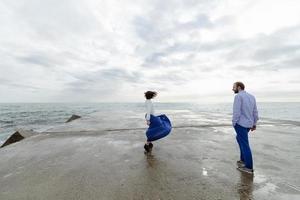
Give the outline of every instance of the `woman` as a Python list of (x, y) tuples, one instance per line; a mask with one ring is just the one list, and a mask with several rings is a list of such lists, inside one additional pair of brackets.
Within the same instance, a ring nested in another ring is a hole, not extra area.
[(170, 133), (171, 129), (171, 123), (169, 119), (168, 119), (166, 115), (162, 115), (156, 116), (154, 114), (154, 108), (153, 104), (151, 100), (152, 99), (157, 96), (157, 92), (152, 91), (148, 91), (144, 93), (146, 99), (145, 103), (146, 109), (146, 114), (145, 119), (146, 117), (146, 122), (149, 127), (146, 132), (147, 140), (144, 146), (144, 148), (147, 153), (152, 151), (153, 146), (152, 142), (159, 139), (164, 137)]

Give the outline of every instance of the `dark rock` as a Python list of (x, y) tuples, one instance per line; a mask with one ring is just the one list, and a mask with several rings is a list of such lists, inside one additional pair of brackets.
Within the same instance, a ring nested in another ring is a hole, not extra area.
[(39, 134), (38, 133), (31, 130), (23, 130), (21, 129), (19, 130), (14, 133), (9, 137), (8, 138), (1, 146), (0, 148), (4, 147), (5, 146), (9, 145), (22, 140), (25, 138), (29, 137), (35, 134)]
[(73, 115), (65, 122), (67, 123), (79, 118), (80, 118), (82, 117), (77, 115)]

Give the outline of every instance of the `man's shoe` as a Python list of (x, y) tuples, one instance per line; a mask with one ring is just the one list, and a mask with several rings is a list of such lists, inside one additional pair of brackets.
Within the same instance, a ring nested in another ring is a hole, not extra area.
[(254, 174), (254, 170), (252, 169), (251, 169), (244, 167), (238, 167), (237, 169), (242, 172), (250, 174), (254, 175), (252, 174)]
[(240, 167), (245, 167), (245, 163), (243, 161), (239, 160), (238, 162), (237, 160), (237, 166)]

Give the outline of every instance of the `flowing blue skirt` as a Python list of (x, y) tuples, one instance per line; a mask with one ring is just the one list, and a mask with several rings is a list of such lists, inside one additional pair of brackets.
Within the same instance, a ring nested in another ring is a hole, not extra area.
[(151, 115), (150, 118), (150, 123), (149, 127), (146, 132), (147, 140), (148, 141), (154, 141), (162, 138), (166, 136), (171, 132), (172, 126), (170, 121), (166, 115), (161, 115), (157, 116)]

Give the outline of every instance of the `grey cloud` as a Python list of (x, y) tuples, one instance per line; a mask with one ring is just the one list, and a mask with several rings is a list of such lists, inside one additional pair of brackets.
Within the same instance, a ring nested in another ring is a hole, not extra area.
[[(142, 65), (144, 67), (157, 67), (162, 66), (169, 67), (187, 64), (192, 62), (192, 60), (171, 60), (166, 63), (162, 62), (162, 58), (168, 58), (168, 56), (174, 53), (181, 52), (195, 53), (203, 51), (215, 51), (238, 44), (240, 41), (219, 41), (215, 43), (206, 43), (194, 41), (188, 42), (179, 42), (176, 35), (181, 34), (188, 35), (194, 30), (199, 31), (208, 29), (212, 29), (225, 26), (233, 23), (234, 19), (233, 16), (225, 15), (212, 21), (207, 11), (213, 9), (216, 1), (193, 1), (186, 2), (182, 1), (170, 2), (155, 1), (153, 8), (141, 16), (136, 16), (132, 22), (137, 35), (144, 43), (143, 45), (139, 45), (136, 50), (136, 54), (141, 56), (144, 61)], [(181, 13), (183, 9), (194, 9), (198, 7), (200, 12), (192, 19), (186, 22), (181, 22), (176, 18), (177, 12)], [(174, 44), (167, 44), (169, 39), (173, 40)]]
[(170, 73), (156, 75), (151, 77), (151, 81), (152, 80), (156, 83), (163, 84), (167, 84), (180, 85), (185, 83), (189, 81), (189, 79), (183, 76), (178, 72), (168, 72)]
[(295, 54), (300, 52), (300, 44), (298, 45), (276, 45), (270, 46), (256, 50), (256, 51), (253, 56), (253, 59), (260, 61), (270, 60), (275, 59), (277, 59), (281, 57), (292, 56)]
[(60, 94), (61, 98), (69, 100), (71, 97), (76, 97), (76, 99), (71, 99), (73, 101), (111, 101), (112, 99), (120, 101), (125, 100), (117, 98), (121, 98), (122, 94), (126, 96), (126, 91), (124, 92), (124, 88), (136, 88), (140, 86), (140, 81), (142, 81), (142, 74), (138, 72), (130, 72), (123, 69), (111, 68), (113, 69), (108, 69), (100, 70), (93, 72), (84, 72), (80, 75), (72, 73), (70, 75), (77, 79), (73, 81), (66, 84), (63, 90)]
[(143, 65), (141, 65), (145, 67), (152, 66), (158, 64), (160, 64), (161, 58), (162, 58), (168, 54), (161, 52), (156, 52), (150, 55), (151, 56), (146, 57)]
[(34, 90), (38, 90), (43, 89), (43, 88), (35, 86), (34, 86), (27, 84), (19, 83), (15, 81), (10, 80), (2, 78), (0, 79), (0, 83), (2, 87), (5, 86), (12, 87), (24, 90), (30, 89)]
[(237, 65), (231, 68), (234, 70), (241, 71), (239, 72), (255, 73), (255, 71), (259, 70), (260, 71), (264, 70), (265, 71), (278, 71), (278, 69), (276, 68), (274, 68), (274, 63), (263, 63), (265, 64), (253, 65)]
[(119, 80), (132, 82), (136, 82), (140, 81), (142, 74), (138, 72), (129, 72), (125, 70), (115, 69), (109, 69), (105, 70), (102, 70), (101, 73), (102, 76), (108, 78), (106, 79), (115, 80)]
[(300, 84), (300, 80), (292, 80), (288, 81), (289, 83), (296, 84)]
[(102, 58), (89, 59), (82, 55), (78, 52), (62, 51), (54, 52), (34, 51), (36, 52), (26, 53), (27, 54), (21, 56), (19, 55), (12, 55), (19, 64), (24, 65), (34, 65), (42, 67), (45, 67), (49, 69), (53, 68), (59, 68), (63, 66), (68, 66), (70, 67), (75, 64), (77, 65), (92, 66), (106, 66), (109, 58)]
[(295, 68), (300, 69), (300, 51), (298, 55), (297, 56), (297, 57), (287, 60), (282, 62), (281, 66), (283, 67), (290, 68)]
[[(162, 67), (167, 68), (181, 68), (183, 72), (187, 71), (191, 72), (190, 77), (192, 74), (192, 72), (197, 65), (197, 69), (198, 73), (199, 71), (203, 73), (212, 72), (218, 69), (214, 67), (207, 64), (199, 63), (195, 62), (195, 57), (197, 53), (191, 52), (189, 54), (188, 52), (184, 58), (170, 58), (166, 60), (168, 61), (162, 61), (162, 59), (165, 55), (167, 59), (168, 58), (168, 54), (164, 53), (160, 53), (154, 54), (154, 56), (150, 59), (146, 59), (146, 62), (141, 66), (146, 67), (157, 68), (157, 70)], [(221, 68), (220, 66), (217, 68)]]
[(47, 1), (42, 2), (37, 0), (33, 0), (29, 2), (28, 1), (20, 2), (15, 8), (17, 17), (21, 19), (23, 23), (26, 23), (35, 30), (38, 35), (47, 37), (58, 36), (62, 37), (65, 34), (80, 34), (85, 33), (93, 28), (93, 23), (96, 23), (95, 19), (92, 15), (92, 12), (89, 11), (87, 6), (79, 1), (73, 1), (69, 0), (61, 1), (57, 0)]
[(206, 29), (210, 29), (219, 26), (224, 26), (224, 24), (231, 22), (230, 20), (225, 17), (214, 22), (210, 20), (209, 16), (202, 14), (197, 15), (192, 21), (181, 23), (174, 21), (160, 22), (160, 19), (156, 20), (148, 16), (137, 16), (133, 21), (134, 26), (137, 34), (141, 39), (147, 42), (151, 41), (156, 43), (159, 45), (161, 41), (171, 37), (179, 32), (187, 32), (194, 29), (199, 29), (197, 30)]
[[(234, 48), (240, 45), (245, 41), (238, 39), (234, 40), (220, 40), (213, 42), (209, 42), (205, 43), (201, 42), (196, 42), (176, 43), (174, 44), (165, 48), (159, 52), (155, 52), (147, 57), (145, 58), (143, 66), (147, 67), (150, 66), (158, 66), (162, 65), (167, 67), (170, 66), (176, 66), (186, 64), (193, 63), (193, 58), (195, 54), (203, 52), (209, 52), (222, 51)], [(175, 53), (187, 53), (188, 55), (186, 59), (179, 61), (181, 60), (170, 61), (171, 64), (161, 63), (161, 58), (163, 57), (167, 57)]]
[(159, 41), (161, 37), (162, 37), (160, 32), (158, 32), (158, 30), (154, 23), (149, 19), (145, 17), (139, 16), (140, 17), (136, 17), (133, 22), (136, 30), (137, 35), (142, 39), (146, 41), (153, 41), (157, 40)]
[(213, 22), (210, 20), (208, 16), (204, 14), (200, 14), (193, 20), (189, 22), (183, 23), (179, 23), (175, 24), (174, 30), (172, 31), (179, 30), (183, 30), (187, 31), (191, 29), (200, 29), (213, 28), (214, 26)]
[(81, 90), (85, 91), (87, 89), (91, 89), (95, 88), (101, 90), (105, 90), (105, 92), (107, 88), (116, 88), (125, 83), (130, 83), (134, 84), (139, 82), (142, 78), (142, 74), (138, 72), (129, 72), (123, 69), (118, 69), (114, 68), (116, 69), (109, 69), (99, 70), (95, 72), (85, 73), (81, 75), (70, 74), (78, 80), (72, 82), (67, 85), (70, 86), (66, 89), (77, 90)]
[(235, 39), (233, 40), (219, 40), (212, 42), (193, 42), (181, 43), (177, 43), (167, 48), (166, 51), (171, 53), (176, 52), (204, 52), (219, 51), (224, 49), (233, 48), (239, 46), (243, 41), (239, 39)]
[(252, 38), (248, 39), (240, 40), (239, 43), (231, 48), (229, 53), (225, 56), (228, 61), (234, 60), (243, 62), (248, 60), (260, 62), (261, 64), (285, 59), (291, 59), (295, 57), (299, 56), (300, 49), (300, 45), (299, 41), (295, 41), (292, 45), (288, 40), (291, 40), (290, 35), (295, 35), (300, 33), (300, 26), (296, 26), (294, 27), (284, 28), (273, 33), (269, 35), (259, 34)]
[(290, 59), (284, 60), (283, 60), (279, 62), (274, 63), (273, 68), (280, 69), (300, 69), (300, 54), (298, 55), (296, 55), (298, 56)]
[(52, 58), (51, 59), (49, 55), (39, 53), (35, 53), (25, 56), (20, 56), (15, 58), (22, 64), (28, 65), (26, 64), (31, 64), (40, 66), (45, 67), (55, 67), (59, 62), (56, 60)]
[[(158, 45), (165, 39), (171, 37), (178, 32), (186, 31), (192, 29), (200, 29), (211, 28), (217, 25), (209, 19), (211, 18), (206, 14), (206, 12), (215, 8), (217, 4), (217, 0), (205, 1), (206, 0), (199, 1), (195, 0), (163, 1), (156, 0), (151, 2), (150, 9), (146, 10), (144, 14), (140, 16), (135, 17), (132, 22), (136, 32), (140, 39), (144, 40), (146, 42), (152, 42)], [(178, 22), (176, 17), (179, 12), (185, 12), (186, 10), (190, 10), (192, 9), (196, 9), (200, 12), (194, 19), (188, 22), (182, 23)], [(224, 19), (223, 22), (224, 23), (229, 21)]]
[[(280, 91), (276, 90), (278, 91), (268, 91), (267, 94), (264, 90), (264, 92), (256, 91), (257, 100), (264, 98), (269, 100), (270, 102), (270, 99), (275, 99), (277, 98), (281, 100), (287, 99), (283, 97), (288, 97), (288, 99), (297, 100), (299, 98), (295, 93), (300, 91), (300, 90), (290, 91)], [(277, 84), (273, 89), (276, 88), (278, 88)]]
[(289, 59), (271, 62), (268, 62), (256, 65), (238, 65), (233, 67), (233, 69), (250, 72), (255, 72), (255, 70), (264, 71), (276, 71), (284, 69), (284, 70), (289, 69), (300, 69), (300, 55), (297, 56), (297, 57)]
[(140, 80), (141, 76), (142, 75), (138, 72), (129, 72), (123, 69), (113, 68), (111, 69), (107, 69), (99, 70), (95, 72), (85, 73), (82, 75), (74, 75), (73, 73), (73, 76), (82, 81), (91, 82), (99, 82), (99, 80), (104, 81), (104, 80), (109, 81), (125, 81), (136, 82)]

